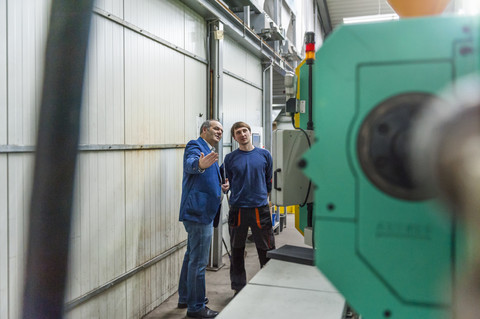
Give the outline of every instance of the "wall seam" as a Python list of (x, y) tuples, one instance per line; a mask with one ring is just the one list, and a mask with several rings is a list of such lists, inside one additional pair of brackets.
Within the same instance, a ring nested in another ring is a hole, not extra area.
[[(9, 80), (8, 82), (9, 74), (9, 40), (8, 42), (9, 29), (8, 0), (5, 0), (5, 35), (6, 43), (5, 50), (6, 56), (5, 67), (6, 75), (5, 73), (6, 83), (6, 140), (7, 146), (9, 143)], [(10, 213), (9, 182), (9, 157), (11, 157), (7, 153), (6, 158), (6, 200), (7, 226), (6, 224), (7, 232), (6, 236), (7, 240), (7, 260), (6, 264), (7, 270), (7, 275), (10, 274), (10, 262), (9, 264), (10, 248), (9, 242), (10, 234), (10, 226), (9, 221)], [(6, 279), (7, 285), (7, 298), (6, 303), (8, 319), (11, 317), (10, 300), (10, 276), (8, 275)]]
[(140, 35), (160, 44), (169, 48), (179, 53), (192, 58), (193, 59), (205, 64), (208, 62), (201, 57), (197, 56), (197, 55), (177, 46), (177, 45), (171, 43), (127, 21), (118, 17), (113, 14), (108, 13), (98, 8), (94, 8), (93, 13), (99, 15), (132, 31)]

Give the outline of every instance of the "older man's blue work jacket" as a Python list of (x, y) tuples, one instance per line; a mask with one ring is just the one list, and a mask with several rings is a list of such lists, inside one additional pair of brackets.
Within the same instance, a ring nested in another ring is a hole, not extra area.
[(183, 173), (182, 192), (179, 221), (192, 221), (205, 224), (210, 224), (214, 219), (221, 205), (221, 179), (218, 161), (202, 172), (198, 165), (201, 151), (205, 156), (211, 152), (206, 142), (201, 137), (196, 140), (192, 140), (186, 145), (183, 163)]

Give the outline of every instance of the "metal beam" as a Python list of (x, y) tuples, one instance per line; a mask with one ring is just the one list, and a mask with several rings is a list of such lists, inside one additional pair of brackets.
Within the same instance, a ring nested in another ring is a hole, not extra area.
[(329, 8), (328, 10), (327, 0), (316, 0), (319, 12), (321, 24), (321, 28), (324, 33), (324, 37), (326, 38), (332, 31), (332, 25), (330, 17)]
[[(137, 144), (133, 145), (129, 144), (80, 144), (77, 149), (79, 152), (94, 151), (124, 151), (147, 150), (170, 149), (180, 149), (185, 148), (186, 144)], [(0, 145), (0, 154), (5, 153), (31, 153), (35, 152), (36, 147), (29, 145)]]

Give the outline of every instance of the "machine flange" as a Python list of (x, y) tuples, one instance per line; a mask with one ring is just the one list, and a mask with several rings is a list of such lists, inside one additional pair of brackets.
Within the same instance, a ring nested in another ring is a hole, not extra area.
[(360, 127), (357, 142), (357, 155), (364, 173), (374, 185), (382, 191), (394, 197), (407, 200), (424, 200), (432, 197), (432, 193), (414, 183), (408, 164), (408, 148), (410, 130), (413, 122), (426, 105), (434, 99), (440, 100), (432, 94), (420, 92), (409, 92), (393, 96), (383, 101), (371, 110)]

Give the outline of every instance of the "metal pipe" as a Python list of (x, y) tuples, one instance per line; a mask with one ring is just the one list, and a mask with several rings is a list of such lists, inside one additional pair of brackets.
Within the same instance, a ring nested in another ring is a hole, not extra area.
[[(263, 115), (264, 137), (264, 147), (271, 152), (273, 151), (272, 148), (272, 88), (273, 80), (272, 67), (273, 63), (271, 60), (270, 62), (263, 71)], [(268, 75), (266, 74), (268, 70)]]
[(247, 27), (250, 28), (251, 24), (250, 23), (250, 6), (244, 6), (243, 8), (244, 22)]
[[(211, 33), (210, 38), (210, 64), (213, 77), (212, 94), (212, 108), (209, 112), (208, 117), (219, 120), (223, 125), (223, 29), (223, 23), (219, 21), (216, 21), (210, 25), (209, 33)], [(214, 229), (209, 266), (209, 270), (217, 270), (223, 266), (222, 257), (222, 232), (223, 228), (220, 226), (215, 228)], [(219, 157), (219, 165), (222, 165), (223, 155), (223, 139), (218, 142), (217, 150)], [(223, 225), (221, 221), (219, 225)]]
[(93, 0), (78, 1), (72, 0), (53, 0), (51, 8), (51, 17), (47, 43), (43, 91), (38, 130), (37, 145), (30, 212), (28, 245), (23, 305), (23, 318), (62, 318), (67, 275), (67, 267), (75, 168), (79, 135), (81, 100)]

